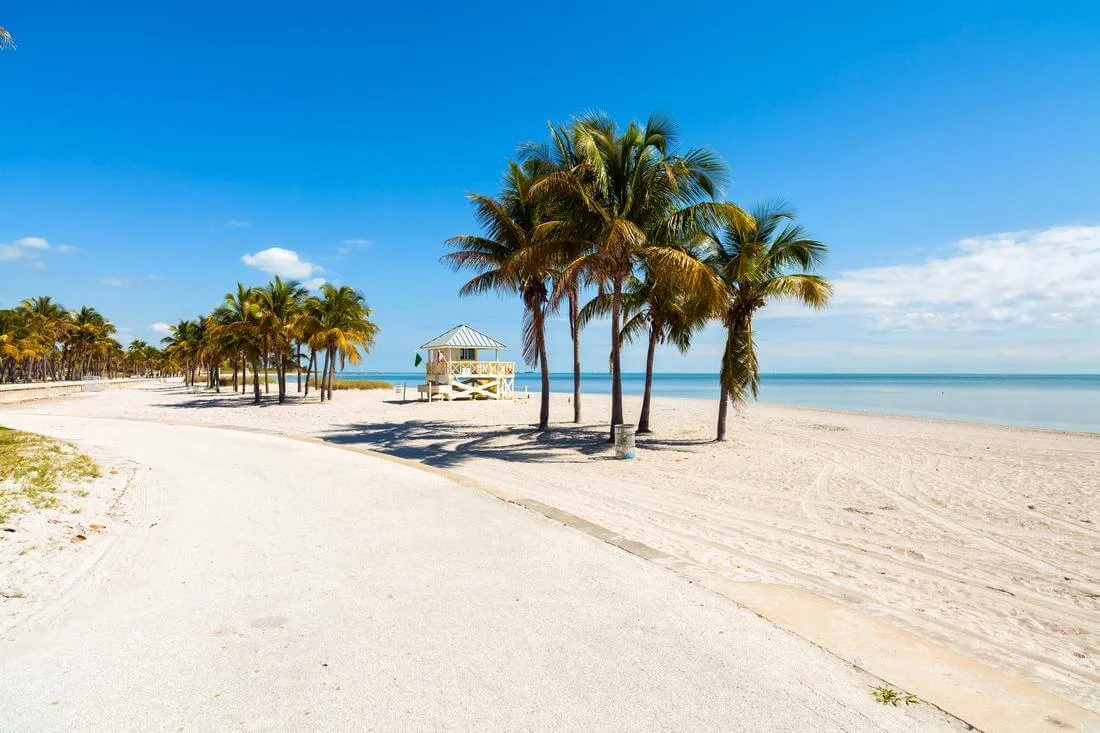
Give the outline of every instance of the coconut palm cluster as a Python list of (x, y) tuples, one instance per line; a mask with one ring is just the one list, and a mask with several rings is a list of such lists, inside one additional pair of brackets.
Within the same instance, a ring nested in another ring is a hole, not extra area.
[(587, 112), (563, 124), (550, 123), (548, 140), (520, 145), (516, 159), (508, 164), (498, 195), (469, 194), (482, 233), (451, 237), (443, 260), (453, 268), (477, 273), (460, 289), (463, 296), (491, 291), (519, 294), (523, 307), (523, 359), (541, 369), (542, 383), (539, 429), (549, 427), (549, 365), (544, 325), (555, 310), (566, 305), (573, 349), (574, 422), (581, 422), (579, 342), (582, 328), (594, 319), (606, 319), (610, 325), (611, 427), (623, 422), (621, 349), (625, 342), (647, 340), (646, 378), (638, 432), (649, 432), (654, 355), (658, 344), (670, 343), (687, 352), (695, 333), (709, 322), (721, 323), (727, 335), (719, 369), (722, 396), (716, 438), (725, 438), (727, 404), (740, 404), (757, 395), (760, 373), (753, 331), (753, 315), (771, 301), (792, 300), (814, 308), (824, 307), (832, 294), (828, 280), (814, 272), (826, 254), (826, 246), (808, 235), (787, 203), (773, 200), (748, 210), (722, 197), (726, 166), (716, 151), (705, 147), (679, 149), (673, 122), (657, 115), (621, 128), (609, 115)]

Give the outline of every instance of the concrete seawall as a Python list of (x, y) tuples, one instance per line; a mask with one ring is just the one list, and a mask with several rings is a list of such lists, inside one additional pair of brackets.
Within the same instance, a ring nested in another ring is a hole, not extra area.
[(148, 380), (140, 379), (121, 378), (109, 380), (66, 381), (38, 383), (0, 384), (0, 404), (5, 404), (30, 401), (65, 396), (87, 391), (101, 391), (107, 389), (114, 389), (143, 383)]

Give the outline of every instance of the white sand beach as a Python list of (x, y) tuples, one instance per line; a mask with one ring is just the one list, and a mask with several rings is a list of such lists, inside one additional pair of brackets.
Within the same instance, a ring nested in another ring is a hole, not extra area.
[[(814, 592), (946, 646), (1092, 710), (1100, 711), (1100, 436), (755, 404), (732, 421), (727, 444), (711, 443), (715, 403), (659, 397), (654, 404), (654, 436), (639, 439), (638, 460), (617, 461), (600, 441), (607, 398), (588, 396), (584, 402), (587, 423), (574, 427), (566, 395), (554, 395), (551, 432), (541, 436), (532, 429), (537, 401), (402, 403), (390, 392), (338, 392), (333, 403), (301, 402), (253, 407), (246, 395), (188, 393), (175, 384), (153, 384), (141, 388), (86, 395), (7, 408), (38, 414), (112, 417), (256, 428), (362, 446), (456, 472), (562, 510), (735, 581), (764, 581)], [(636, 414), (638, 400), (627, 398), (627, 415)]]
[(63, 619), (14, 628), (0, 642), (0, 716), (11, 730), (294, 730), (430, 729), (960, 731), (966, 727), (928, 704), (883, 707), (867, 695), (874, 678), (723, 599), (586, 535), (438, 476), (377, 458), (276, 436), (68, 416), (6, 415), (17, 427), (72, 440), (88, 451), (124, 453), (143, 468), (130, 490), (133, 505), (126, 521), (113, 528), (113, 550), (70, 586), (59, 585), (40, 605), (69, 607)]

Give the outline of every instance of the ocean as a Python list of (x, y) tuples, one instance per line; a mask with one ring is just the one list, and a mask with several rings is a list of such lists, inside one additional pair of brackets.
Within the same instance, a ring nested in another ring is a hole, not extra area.
[[(1100, 433), (1100, 374), (1089, 375), (867, 374), (767, 374), (762, 377), (760, 402), (851, 410), (1043, 428)], [(719, 394), (717, 375), (701, 373), (659, 373), (654, 375), (653, 395), (717, 399)], [(395, 373), (342, 373), (341, 378), (379, 379), (412, 385), (423, 382), (423, 372)], [(610, 390), (610, 376), (605, 373), (583, 373), (582, 391), (607, 394)], [(624, 373), (623, 381), (624, 394), (641, 395), (644, 385), (644, 373)], [(527, 372), (516, 375), (517, 391), (539, 392), (539, 374)], [(572, 373), (552, 373), (551, 388), (557, 392), (572, 392)]]

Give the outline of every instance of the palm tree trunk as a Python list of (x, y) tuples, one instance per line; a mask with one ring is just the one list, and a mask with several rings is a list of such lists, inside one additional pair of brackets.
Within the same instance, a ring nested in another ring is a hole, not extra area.
[(569, 290), (569, 315), (573, 354), (573, 400), (574, 412), (573, 423), (581, 423), (581, 374), (580, 351), (579, 304), (579, 294), (574, 287)]
[(726, 423), (729, 400), (729, 393), (726, 384), (722, 380), (720, 388), (720, 400), (717, 426), (716, 441), (724, 441), (726, 437)]
[(651, 317), (651, 326), (648, 345), (643, 399), (637, 433), (651, 433), (649, 425), (650, 421), (651, 395), (655, 351), (660, 331), (660, 325), (657, 319)]
[(727, 326), (727, 337), (719, 375), (720, 383), (720, 401), (716, 437), (716, 441), (724, 441), (726, 436), (726, 425), (728, 409), (730, 398), (729, 385), (733, 377), (732, 373), (733, 365), (732, 355), (734, 346), (735, 333), (731, 321)]
[(550, 384), (548, 360), (545, 338), (545, 328), (544, 315), (540, 305), (538, 311), (534, 315), (535, 319), (535, 332), (536, 344), (539, 354), (541, 370), (541, 391), (540, 402), (539, 431), (544, 431), (548, 429), (549, 414)]
[(337, 358), (334, 346), (331, 350), (333, 352), (331, 362), (329, 367), (328, 384), (327, 388), (329, 401), (332, 401), (333, 384)]
[(258, 360), (254, 360), (252, 364), (253, 374), (253, 388), (254, 394), (253, 403), (258, 405), (261, 401), (261, 395), (258, 372), (259, 368)]
[(310, 386), (310, 377), (313, 370), (316, 350), (311, 347), (310, 352), (309, 361), (307, 365), (305, 385), (304, 396), (308, 397)]
[(326, 347), (324, 354), (324, 358), (321, 373), (322, 378), (319, 386), (320, 396), (320, 401), (323, 403), (326, 397), (325, 392), (325, 380), (327, 377), (329, 365), (330, 353)]
[(614, 442), (614, 426), (623, 422), (621, 359), (621, 342), (620, 329), (622, 298), (622, 278), (615, 277), (612, 299), (611, 318), (611, 356), (612, 386), (611, 422), (608, 442)]
[(300, 341), (297, 342), (297, 347), (295, 363), (296, 367), (297, 384), (296, 391), (302, 393), (301, 370), (300, 361), (302, 354)]

